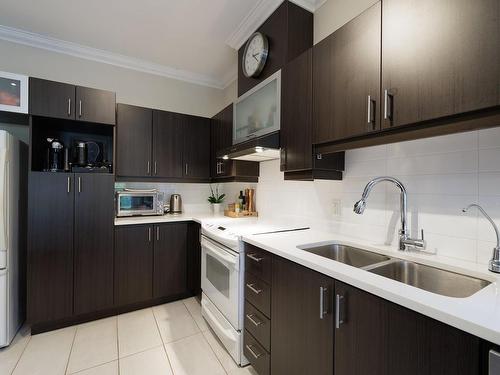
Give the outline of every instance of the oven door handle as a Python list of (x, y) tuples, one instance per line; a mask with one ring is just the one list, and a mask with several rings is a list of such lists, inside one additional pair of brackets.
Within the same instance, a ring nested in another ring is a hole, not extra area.
[(201, 242), (202, 247), (206, 249), (207, 251), (208, 252), (219, 260), (227, 265), (234, 267), (236, 270), (238, 267), (238, 257), (236, 256), (232, 256), (225, 251), (218, 248), (207, 241), (202, 239), (202, 244)]

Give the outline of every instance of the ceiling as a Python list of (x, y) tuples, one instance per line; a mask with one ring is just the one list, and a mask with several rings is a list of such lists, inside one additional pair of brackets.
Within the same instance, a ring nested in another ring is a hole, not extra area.
[[(185, 0), (181, 1), (165, 0), (91, 0), (79, 1), (57, 0), (1, 0), (0, 25), (0, 39), (21, 43), (104, 62), (220, 88), (225, 87), (237, 77), (237, 54), (236, 49), (275, 9), (283, 0)], [(318, 0), (306, 0), (313, 3)]]

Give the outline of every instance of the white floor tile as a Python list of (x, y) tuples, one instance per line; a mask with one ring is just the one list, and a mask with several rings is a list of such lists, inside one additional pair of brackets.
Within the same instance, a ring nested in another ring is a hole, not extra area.
[(205, 331), (209, 328), (204, 318), (202, 317), (201, 312), (201, 306), (197, 299), (195, 297), (191, 297), (191, 298), (186, 299), (183, 301), (186, 307), (194, 319), (196, 323), (201, 331)]
[(155, 348), (120, 359), (120, 375), (171, 375), (173, 374), (163, 346)]
[(227, 372), (238, 369), (239, 367), (233, 359), (229, 354), (216, 335), (212, 330), (208, 330), (202, 333), (209, 344), (217, 357), (219, 361)]
[(157, 325), (151, 308), (146, 309), (124, 314), (118, 316), (118, 332), (119, 354), (120, 358), (144, 351), (156, 347), (163, 345)]
[(193, 318), (182, 301), (179, 301), (154, 307), (153, 310), (160, 332), (163, 342), (167, 343), (199, 333), (200, 331)]
[(14, 369), (27, 345), (30, 339), (30, 332), (29, 328), (23, 327), (17, 334), (14, 338), (11, 344), (7, 347), (0, 350), (0, 375), (10, 375)]
[(113, 317), (84, 324), (77, 327), (77, 331), (68, 367), (68, 373), (77, 372), (86, 369), (118, 359), (117, 330), (117, 317)]
[(168, 357), (172, 366), (173, 371), (175, 375), (221, 375), (226, 374), (223, 368), (212, 350), (202, 334), (199, 334), (174, 342), (165, 345)]
[(256, 371), (250, 366), (247, 366), (243, 368), (239, 368), (235, 370), (228, 372), (228, 375), (258, 375)]
[(118, 361), (114, 361), (101, 365), (79, 372), (72, 374), (73, 375), (117, 375), (119, 374), (118, 365)]
[(32, 336), (17, 366), (14, 371), (13, 375), (64, 375), (76, 331), (76, 327), (70, 327), (59, 330), (49, 332), (42, 334)]

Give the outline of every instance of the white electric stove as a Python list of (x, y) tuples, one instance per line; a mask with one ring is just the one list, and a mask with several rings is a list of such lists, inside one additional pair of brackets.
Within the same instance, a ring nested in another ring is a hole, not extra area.
[(249, 363), (243, 354), (243, 339), (242, 334), (243, 330), (244, 290), (244, 262), (242, 236), (301, 230), (309, 228), (304, 226), (281, 225), (263, 221), (255, 218), (241, 219), (221, 218), (203, 223), (201, 229), (202, 234), (201, 238), (202, 258), (201, 275), (202, 297), (202, 314), (238, 365), (243, 366)]

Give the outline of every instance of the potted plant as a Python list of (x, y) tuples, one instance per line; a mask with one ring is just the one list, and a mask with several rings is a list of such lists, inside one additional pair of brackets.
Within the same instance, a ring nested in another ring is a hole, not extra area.
[(218, 184), (215, 188), (215, 192), (212, 186), (211, 184), (210, 187), (211, 194), (208, 198), (208, 202), (209, 201), (211, 205), (212, 213), (215, 215), (220, 213), (220, 208), (224, 200), (225, 196), (225, 194), (219, 194), (219, 188)]

